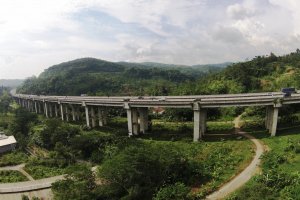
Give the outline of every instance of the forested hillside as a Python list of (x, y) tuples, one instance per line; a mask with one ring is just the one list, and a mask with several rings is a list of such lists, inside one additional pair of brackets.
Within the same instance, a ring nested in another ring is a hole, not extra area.
[(273, 91), (278, 91), (284, 87), (293, 87), (300, 88), (300, 52), (297, 48), (297, 51), (283, 56), (277, 56), (272, 53), (268, 56), (258, 56), (250, 61), (237, 63), (232, 65), (221, 72), (210, 76), (205, 79), (199, 80), (196, 88), (195, 93), (216, 94), (223, 93), (241, 93), (250, 92)]
[(198, 70), (201, 68), (195, 69), (190, 68), (188, 69), (196, 73), (184, 73), (174, 68), (169, 67), (165, 69), (154, 67), (147, 67), (139, 64), (131, 63), (114, 63), (92, 58), (83, 58), (53, 66), (46, 70), (38, 77), (32, 77), (26, 80), (23, 85), (19, 88), (19, 92), (26, 93), (68, 95), (79, 95), (85, 93), (92, 95), (167, 95), (171, 94), (174, 88), (183, 83), (193, 81), (207, 74)]
[(249, 61), (232, 64), (225, 68), (225, 64), (217, 66), (189, 66), (167, 65), (156, 63), (128, 63), (124, 62), (116, 63), (90, 58), (79, 59), (53, 66), (44, 71), (39, 77), (32, 77), (26, 80), (23, 85), (19, 88), (18, 92), (25, 93), (67, 95), (78, 95), (87, 93), (90, 95), (106, 95), (110, 96), (117, 95), (173, 95), (238, 93), (268, 91), (278, 91), (284, 87), (300, 87), (300, 78), (299, 74), (300, 66), (300, 50), (283, 56), (277, 56), (272, 53), (268, 56), (258, 56)]

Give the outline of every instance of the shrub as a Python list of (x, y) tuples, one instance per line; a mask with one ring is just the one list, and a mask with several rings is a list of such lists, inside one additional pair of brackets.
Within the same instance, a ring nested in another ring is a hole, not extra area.
[(263, 155), (263, 161), (262, 165), (263, 169), (273, 169), (278, 167), (280, 165), (278, 164), (282, 164), (286, 162), (287, 162), (287, 158), (284, 154), (280, 154), (273, 151), (270, 151)]
[(106, 180), (109, 184), (105, 192), (102, 189), (102, 198), (108, 198), (108, 196), (103, 196), (113, 190), (115, 195), (120, 195), (109, 198), (147, 199), (151, 199), (157, 189), (166, 184), (173, 184), (178, 181), (188, 183), (193, 174), (195, 179), (200, 179), (203, 173), (199, 170), (200, 166), (196, 167), (192, 162), (177, 149), (173, 146), (169, 145), (163, 145), (144, 143), (141, 143), (129, 146), (110, 159), (105, 160), (99, 172), (101, 178)]
[(190, 189), (183, 184), (184, 183), (177, 182), (177, 183), (163, 187), (160, 189), (154, 198), (154, 200), (185, 200), (190, 199), (188, 196)]

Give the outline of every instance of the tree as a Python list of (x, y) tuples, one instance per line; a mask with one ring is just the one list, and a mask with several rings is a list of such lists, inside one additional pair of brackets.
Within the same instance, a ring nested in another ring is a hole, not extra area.
[(52, 184), (52, 191), (54, 195), (54, 199), (57, 200), (63, 200), (67, 199), (78, 200), (86, 200), (95, 199), (94, 190), (96, 187), (94, 174), (93, 173), (87, 165), (84, 165), (80, 164), (82, 165), (77, 165), (69, 167), (67, 170), (67, 174), (64, 180), (59, 180)]

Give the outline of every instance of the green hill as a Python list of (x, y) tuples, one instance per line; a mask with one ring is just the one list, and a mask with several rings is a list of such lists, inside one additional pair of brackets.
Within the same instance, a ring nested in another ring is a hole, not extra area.
[[(82, 58), (52, 66), (44, 71), (39, 77), (32, 77), (26, 80), (22, 86), (18, 89), (18, 92), (26, 93), (68, 95), (79, 95), (83, 93), (88, 93), (92, 95), (167, 95), (172, 94), (172, 91), (180, 85), (186, 82), (190, 82), (202, 77), (206, 74), (205, 72), (193, 73), (188, 73), (173, 67), (164, 68), (154, 65), (151, 67), (142, 64), (125, 62), (119, 63), (110, 62), (93, 58)], [(215, 70), (212, 68), (211, 72)]]
[(156, 63), (136, 63), (120, 62), (116, 63), (92, 58), (83, 58), (59, 64), (51, 67), (46, 70), (38, 77), (34, 77), (27, 79), (18, 91), (24, 93), (48, 94), (67, 95), (79, 95), (83, 93), (88, 93), (91, 95), (162, 95), (209, 94), (240, 93), (250, 92), (277, 91), (284, 87), (293, 87), (300, 88), (300, 49), (287, 55), (277, 56), (272, 53), (268, 56), (257, 56), (250, 61), (231, 64), (227, 63), (216, 65), (198, 65), (192, 66), (172, 65)]
[(206, 77), (192, 84), (184, 84), (177, 90), (182, 91), (188, 88), (195, 88), (187, 93), (204, 94), (214, 94), (235, 93), (239, 93), (271, 91), (279, 91), (285, 87), (291, 87), (300, 88), (300, 51), (298, 50), (287, 55), (277, 56), (272, 53), (268, 56), (258, 56), (252, 59), (251, 61), (236, 63), (229, 66), (220, 72)]

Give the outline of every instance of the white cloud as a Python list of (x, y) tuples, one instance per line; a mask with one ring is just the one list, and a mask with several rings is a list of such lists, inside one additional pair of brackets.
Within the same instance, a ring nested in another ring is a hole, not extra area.
[(188, 64), (195, 64), (212, 63), (228, 61), (239, 61), (259, 55), (264, 55), (273, 52), (277, 54), (283, 54), (294, 50), (300, 46), (300, 3), (296, 0), (231, 0), (225, 1), (207, 0), (80, 0), (2, 0), (0, 8), (0, 78), (13, 78), (26, 77), (39, 73), (48, 66), (72, 59), (88, 56), (115, 61), (123, 60), (138, 61), (147, 61)]

